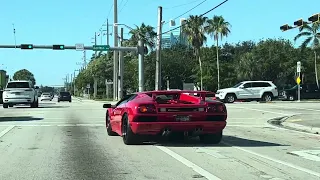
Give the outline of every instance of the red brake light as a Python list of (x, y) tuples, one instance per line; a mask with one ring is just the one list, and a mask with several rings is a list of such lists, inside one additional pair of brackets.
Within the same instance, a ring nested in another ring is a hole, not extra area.
[(226, 112), (226, 108), (224, 104), (215, 104), (213, 105), (209, 105), (207, 109), (207, 112), (212, 112), (225, 113)]
[(141, 105), (137, 108), (139, 113), (156, 113), (156, 109), (154, 105)]

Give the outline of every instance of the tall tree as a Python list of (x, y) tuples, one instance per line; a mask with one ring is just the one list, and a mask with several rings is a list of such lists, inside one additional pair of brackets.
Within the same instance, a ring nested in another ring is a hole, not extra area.
[(36, 83), (36, 81), (34, 77), (33, 72), (32, 74), (29, 70), (25, 69), (22, 69), (14, 73), (13, 79), (16, 80), (27, 80), (32, 82), (34, 86)]
[(221, 41), (224, 38), (222, 37), (227, 37), (230, 32), (230, 23), (226, 21), (225, 20), (222, 16), (216, 16), (216, 14), (213, 18), (208, 20), (207, 22), (208, 26), (206, 26), (206, 32), (212, 36), (216, 42), (216, 46), (217, 62), (217, 75), (218, 85), (218, 89), (220, 89), (220, 76), (219, 57), (219, 37)]
[(301, 27), (299, 29), (299, 34), (296, 35), (294, 39), (294, 41), (296, 41), (301, 38), (303, 37), (305, 38), (301, 45), (302, 50), (303, 49), (309, 45), (311, 45), (312, 48), (314, 52), (314, 64), (315, 78), (318, 88), (319, 88), (318, 74), (317, 69), (317, 49), (319, 48), (320, 34), (320, 24), (318, 21), (317, 23), (313, 23), (311, 26), (307, 24), (305, 24)]
[(141, 38), (143, 39), (145, 44), (151, 49), (154, 49), (155, 47), (155, 38), (157, 37), (157, 33), (154, 31), (154, 27), (147, 25), (146, 26), (143, 22), (141, 25), (142, 26), (137, 26), (137, 24), (135, 29), (131, 29), (129, 33), (133, 35), (131, 36), (130, 40), (130, 43), (128, 44), (135, 46), (139, 43), (138, 42)]
[(201, 60), (200, 49), (206, 41), (207, 39), (205, 35), (205, 29), (204, 29), (207, 18), (205, 17), (195, 15), (197, 16), (195, 16), (191, 15), (187, 20), (186, 24), (184, 25), (182, 29), (184, 33), (185, 33), (190, 44), (191, 44), (195, 51), (195, 56), (199, 63), (200, 73), (200, 88), (202, 91), (203, 87), (203, 77), (202, 64)]

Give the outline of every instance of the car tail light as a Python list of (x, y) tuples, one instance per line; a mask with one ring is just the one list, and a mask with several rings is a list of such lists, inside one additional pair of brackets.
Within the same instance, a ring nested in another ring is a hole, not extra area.
[(154, 105), (139, 105), (141, 106), (137, 106), (139, 107), (137, 108), (139, 113), (156, 113), (156, 109)]
[(226, 108), (224, 104), (216, 104), (214, 105), (209, 105), (207, 109), (207, 112), (212, 112), (225, 113), (226, 112)]

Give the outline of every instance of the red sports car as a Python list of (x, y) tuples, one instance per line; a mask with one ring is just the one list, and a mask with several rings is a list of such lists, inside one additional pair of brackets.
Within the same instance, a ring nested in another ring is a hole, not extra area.
[(216, 144), (220, 142), (222, 138), (222, 132), (226, 125), (227, 113), (226, 106), (221, 102), (206, 98), (206, 95), (213, 93), (206, 91), (154, 91), (140, 92), (126, 96), (115, 105), (108, 104), (104, 104), (102, 108), (107, 108), (106, 115), (106, 124), (107, 132), (109, 136), (119, 135), (122, 136), (124, 143), (128, 145), (141, 143), (141, 136), (167, 136), (173, 133), (178, 133), (183, 135), (181, 136), (199, 136), (201, 141), (205, 143), (212, 143)]

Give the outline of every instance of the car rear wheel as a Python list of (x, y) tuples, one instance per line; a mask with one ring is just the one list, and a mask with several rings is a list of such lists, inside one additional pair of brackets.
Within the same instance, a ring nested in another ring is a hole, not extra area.
[(10, 103), (9, 107), (13, 107), (15, 105), (11, 104)]
[(112, 128), (110, 122), (110, 117), (107, 112), (106, 117), (106, 124), (107, 134), (110, 136), (115, 136), (118, 134), (116, 133), (113, 131), (112, 132)]
[(3, 108), (8, 108), (8, 104), (3, 103)]
[(273, 98), (271, 94), (269, 93), (265, 93), (262, 97), (262, 101), (267, 102), (273, 101), (272, 100)]
[(133, 133), (129, 124), (129, 120), (127, 115), (126, 114), (123, 116), (122, 123), (122, 136), (124, 144), (128, 145), (132, 145), (139, 144), (139, 140), (137, 135)]
[(222, 131), (221, 132), (214, 134), (204, 134), (199, 136), (201, 142), (207, 144), (219, 144), (221, 142), (223, 134)]

